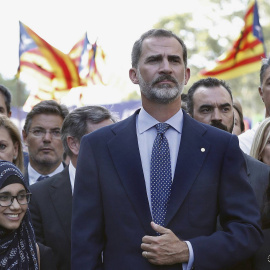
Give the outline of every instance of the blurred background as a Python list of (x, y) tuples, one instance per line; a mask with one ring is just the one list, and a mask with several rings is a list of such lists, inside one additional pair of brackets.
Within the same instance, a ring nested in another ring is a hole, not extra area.
[[(140, 106), (140, 96), (138, 86), (131, 83), (128, 76), (128, 72), (131, 65), (130, 55), (134, 41), (138, 39), (142, 33), (152, 28), (163, 28), (171, 30), (185, 41), (188, 49), (188, 65), (191, 69), (191, 78), (183, 93), (186, 93), (192, 83), (200, 78), (199, 73), (204, 69), (214, 64), (217, 58), (230, 49), (245, 25), (244, 18), (251, 0), (195, 0), (181, 1), (169, 0), (160, 2), (152, 0), (127, 1), (123, 0), (106, 1), (78, 0), (74, 1), (50, 0), (45, 1), (31, 0), (12, 0), (8, 1), (1, 1), (0, 32), (1, 37), (0, 52), (0, 83), (9, 88), (12, 93), (12, 117), (21, 129), (26, 113), (31, 108), (24, 105), (32, 92), (38, 91), (37, 81), (30, 76), (22, 72), (18, 75), (18, 68), (20, 64), (19, 50), (20, 42), (20, 22), (31, 29), (40, 37), (52, 46), (65, 54), (69, 54), (73, 47), (78, 42), (87, 34), (90, 46), (96, 43), (102, 50), (104, 54), (104, 59), (100, 59), (96, 56), (97, 67), (102, 78), (102, 82), (90, 82), (85, 85), (70, 89), (61, 97), (61, 101), (71, 108), (88, 104), (96, 104), (105, 105), (118, 113), (121, 119), (126, 117)], [(236, 78), (226, 79), (231, 86), (234, 98), (238, 99), (242, 105), (244, 115), (252, 125), (264, 118), (264, 107), (258, 93), (259, 79), (259, 68), (253, 72), (243, 73)], [(260, 22), (264, 37), (264, 45), (267, 51), (267, 57), (270, 50), (270, 6), (268, 1), (257, 0)]]

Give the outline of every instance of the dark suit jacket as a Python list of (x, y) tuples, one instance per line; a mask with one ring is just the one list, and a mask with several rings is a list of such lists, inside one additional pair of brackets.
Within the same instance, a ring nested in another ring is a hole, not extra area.
[(29, 187), (32, 194), (31, 202), (30, 202), (29, 207), (36, 236), (38, 242), (52, 248), (57, 262), (57, 269), (66, 270), (70, 269), (71, 243), (71, 224), (72, 202), (72, 194), (68, 168), (68, 165), (63, 171), (49, 178), (34, 184)]
[[(195, 258), (194, 265), (195, 269), (220, 269), (225, 268), (247, 258), (253, 254), (262, 242), (262, 235), (259, 224), (260, 217), (255, 197), (251, 187), (248, 183), (244, 159), (239, 147), (239, 143), (236, 136), (207, 125), (199, 123), (184, 113), (183, 129), (170, 200), (165, 221), (165, 226), (173, 231), (180, 239), (190, 241), (193, 249)], [(73, 200), (72, 239), (72, 269), (111, 269), (115, 270), (150, 269), (181, 269), (181, 264), (161, 267), (150, 264), (142, 255), (141, 244), (143, 235), (156, 235), (149, 225), (152, 219), (148, 201), (138, 145), (136, 130), (136, 114), (114, 125), (102, 128), (82, 138), (77, 165), (75, 187)], [(224, 231), (216, 231), (216, 226), (218, 214)]]
[(270, 177), (269, 178), (270, 172), (270, 166), (262, 162), (261, 162), (254, 158), (244, 153), (244, 159), (245, 157), (247, 171), (248, 175), (248, 180), (252, 187), (254, 191), (260, 210), (262, 209), (264, 201), (265, 193), (269, 183)]
[(264, 231), (263, 229), (264, 239), (264, 243), (256, 253), (252, 259), (252, 269), (255, 270), (269, 270), (270, 268), (270, 229), (265, 229)]
[(47, 247), (40, 243), (38, 243), (40, 254), (40, 270), (57, 270), (56, 265), (54, 254), (51, 248)]

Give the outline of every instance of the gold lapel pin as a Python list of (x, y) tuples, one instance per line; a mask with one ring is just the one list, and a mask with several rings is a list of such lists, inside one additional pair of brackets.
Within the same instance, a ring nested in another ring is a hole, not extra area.
[(201, 148), (201, 152), (205, 152), (205, 148)]

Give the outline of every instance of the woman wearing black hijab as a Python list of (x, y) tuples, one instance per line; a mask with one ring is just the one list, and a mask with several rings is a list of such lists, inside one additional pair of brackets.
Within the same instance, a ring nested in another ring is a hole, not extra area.
[[(23, 176), (20, 170), (11, 162), (0, 160), (0, 269), (33, 270), (51, 270), (55, 269), (53, 258), (50, 250), (43, 246), (39, 247), (36, 243), (34, 232), (28, 207), (31, 195), (25, 184)], [(44, 260), (44, 267), (42, 262), (45, 255), (47, 257)]]

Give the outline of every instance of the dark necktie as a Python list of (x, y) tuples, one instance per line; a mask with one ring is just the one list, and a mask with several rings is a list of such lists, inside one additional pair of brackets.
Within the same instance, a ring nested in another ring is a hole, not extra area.
[(37, 180), (37, 182), (41, 181), (49, 177), (48, 175), (40, 175), (40, 176)]
[(163, 226), (164, 224), (168, 203), (170, 196), (172, 181), (171, 168), (170, 153), (168, 141), (165, 135), (165, 133), (171, 125), (164, 123), (160, 123), (155, 126), (157, 130), (157, 135), (154, 142), (152, 150), (151, 161), (150, 175), (151, 197), (152, 211), (153, 221), (157, 224)]

